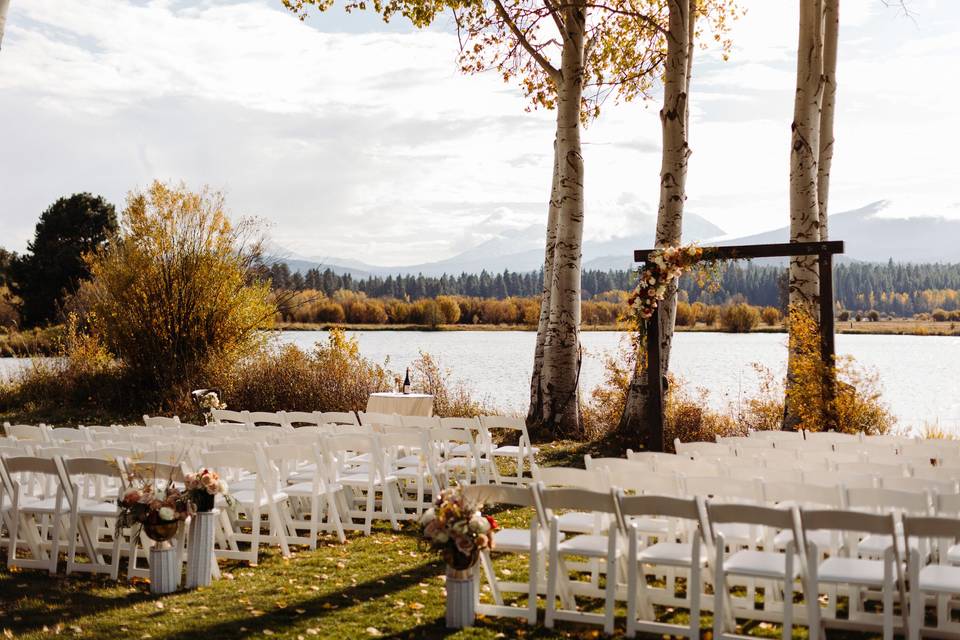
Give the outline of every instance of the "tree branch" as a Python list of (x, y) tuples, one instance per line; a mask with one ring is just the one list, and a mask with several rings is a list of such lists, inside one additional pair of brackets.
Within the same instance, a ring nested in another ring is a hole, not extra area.
[(527, 52), (543, 69), (545, 73), (557, 82), (560, 78), (560, 72), (532, 45), (507, 12), (501, 1), (502, 0), (494, 0), (494, 3), (499, 13), (521, 45)]

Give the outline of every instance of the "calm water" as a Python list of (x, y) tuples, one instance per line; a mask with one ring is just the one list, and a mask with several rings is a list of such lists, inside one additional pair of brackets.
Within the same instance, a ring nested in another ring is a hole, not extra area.
[[(524, 409), (527, 401), (535, 333), (515, 331), (483, 331), (425, 332), (353, 331), (365, 356), (379, 362), (389, 359), (390, 368), (401, 371), (423, 351), (431, 353), (460, 382), (503, 409)], [(914, 427), (937, 422), (943, 427), (960, 430), (960, 337), (865, 335), (837, 335), (838, 355), (853, 355), (860, 365), (878, 372), (885, 400), (904, 426)], [(755, 392), (760, 380), (751, 363), (760, 363), (782, 378), (786, 365), (786, 335), (778, 334), (683, 333), (676, 334), (672, 369), (694, 387), (707, 389), (710, 403), (719, 409)], [(583, 334), (585, 356), (581, 377), (583, 390), (592, 388), (603, 379), (603, 355), (615, 352), (622, 334), (611, 332), (587, 332)], [(277, 340), (308, 347), (326, 335), (322, 332), (282, 332)], [(16, 370), (30, 361), (0, 358), (0, 376)]]

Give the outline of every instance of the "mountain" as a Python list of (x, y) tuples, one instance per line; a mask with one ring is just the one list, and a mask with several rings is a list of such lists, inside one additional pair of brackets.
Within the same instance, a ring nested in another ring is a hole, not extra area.
[[(877, 201), (864, 207), (830, 216), (830, 238), (845, 241), (846, 252), (838, 261), (885, 262), (892, 258), (897, 262), (932, 263), (960, 263), (960, 221), (935, 217), (888, 218), (877, 215), (889, 204), (885, 201)], [(540, 270), (543, 262), (544, 225), (532, 225), (524, 228), (504, 232), (455, 256), (436, 262), (393, 267), (375, 266), (353, 260), (330, 257), (305, 257), (281, 251), (269, 252), (279, 260), (287, 262), (291, 270), (303, 272), (310, 268), (330, 269), (341, 274), (349, 273), (357, 279), (372, 275), (421, 274), (428, 276), (450, 274), (511, 271), (524, 272)], [(634, 226), (645, 231), (606, 239), (585, 241), (583, 248), (583, 268), (597, 270), (618, 270), (631, 268), (633, 250), (653, 246), (655, 222), (653, 215), (639, 214)], [(789, 227), (741, 237), (726, 237), (723, 230), (696, 214), (686, 213), (684, 220), (684, 242), (724, 245), (789, 242)]]
[[(369, 275), (422, 274), (426, 276), (439, 276), (449, 274), (513, 271), (524, 272), (540, 270), (543, 263), (545, 225), (531, 225), (524, 228), (503, 232), (495, 237), (450, 258), (435, 262), (393, 267), (375, 266), (356, 261), (332, 257), (304, 257), (281, 250), (269, 253), (276, 260), (286, 262), (292, 271), (302, 271), (315, 267), (322, 269), (329, 268), (338, 273), (349, 273), (354, 277)], [(586, 269), (623, 269), (628, 267), (634, 249), (653, 245), (654, 216), (641, 214), (635, 224), (638, 228), (651, 230), (632, 235), (585, 241), (583, 247), (583, 262)], [(723, 230), (696, 214), (686, 214), (684, 222), (684, 242), (702, 241), (723, 235)]]
[[(829, 238), (845, 241), (845, 258), (866, 262), (886, 262), (891, 259), (904, 263), (960, 263), (960, 244), (956, 243), (960, 235), (960, 221), (938, 217), (888, 218), (877, 215), (889, 205), (889, 201), (877, 201), (855, 210), (840, 213), (829, 216)], [(771, 231), (720, 242), (721, 245), (789, 242), (789, 227), (784, 227)]]

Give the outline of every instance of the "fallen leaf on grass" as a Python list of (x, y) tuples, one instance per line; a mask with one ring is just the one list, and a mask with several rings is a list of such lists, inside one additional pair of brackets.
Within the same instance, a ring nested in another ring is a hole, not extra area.
[(414, 610), (420, 610), (424, 609), (425, 606), (421, 603), (417, 602), (412, 602), (408, 607)]
[(378, 637), (382, 635), (382, 632), (377, 629), (374, 627), (367, 627), (366, 630), (367, 634), (374, 637)]

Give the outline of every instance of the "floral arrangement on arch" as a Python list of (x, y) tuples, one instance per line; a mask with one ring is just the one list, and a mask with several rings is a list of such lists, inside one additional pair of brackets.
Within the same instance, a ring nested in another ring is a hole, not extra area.
[(651, 318), (655, 310), (664, 299), (671, 280), (679, 278), (703, 259), (703, 249), (695, 245), (689, 245), (685, 247), (667, 247), (650, 252), (646, 267), (639, 275), (639, 281), (637, 286), (627, 301), (643, 321)]
[(422, 536), (431, 548), (439, 552), (448, 566), (456, 570), (467, 570), (475, 564), (481, 549), (494, 549), (494, 533), (500, 528), (494, 517), (482, 514), (483, 504), (469, 501), (465, 497), (461, 488), (457, 486), (442, 491), (436, 500), (434, 508), (427, 510), (421, 518)]

